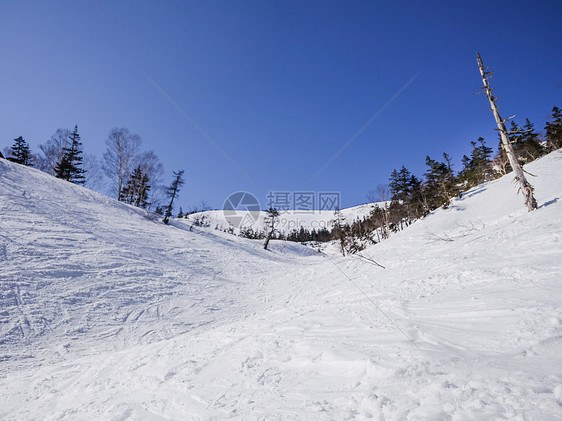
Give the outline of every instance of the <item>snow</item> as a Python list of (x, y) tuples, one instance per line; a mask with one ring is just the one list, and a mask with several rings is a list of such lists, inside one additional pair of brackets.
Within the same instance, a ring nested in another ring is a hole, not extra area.
[[(528, 165), (540, 209), (528, 213), (510, 175), (471, 190), (445, 210), (440, 209), (405, 230), (355, 256), (342, 257), (328, 248), (323, 254), (298, 244), (272, 241), (272, 251), (263, 250), (261, 241), (252, 241), (210, 229), (191, 228), (188, 220), (175, 220), (167, 227), (146, 212), (0, 158), (0, 420), (48, 419), (152, 420), (171, 419), (502, 419), (553, 420), (562, 417), (562, 154), (560, 150)], [(385, 269), (373, 265), (367, 258), (381, 263)]]
[[(333, 226), (335, 217), (335, 211), (331, 210), (281, 210), (280, 215), (276, 224), (276, 228), (280, 233), (287, 234), (295, 230), (298, 231), (301, 227), (309, 231), (315, 230), (318, 231), (324, 228), (331, 230)], [(185, 219), (191, 223), (198, 221), (204, 222), (205, 224), (214, 229), (227, 230), (232, 227), (230, 221), (226, 219), (223, 210), (210, 210), (187, 215)], [(350, 223), (357, 220), (361, 220), (370, 215), (375, 206), (384, 207), (385, 202), (380, 202), (376, 203), (369, 203), (341, 210), (341, 214), (344, 222)], [(256, 215), (246, 211), (238, 210), (237, 213), (242, 221), (241, 226), (247, 228), (251, 228), (255, 231), (266, 231), (265, 229), (267, 218), (267, 213), (263, 210)], [(236, 235), (240, 232), (239, 227), (232, 226), (233, 231)]]

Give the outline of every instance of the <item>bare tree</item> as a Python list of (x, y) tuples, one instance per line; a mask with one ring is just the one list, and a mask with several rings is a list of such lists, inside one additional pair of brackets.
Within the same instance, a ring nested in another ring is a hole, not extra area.
[(388, 185), (386, 184), (379, 184), (376, 189), (377, 197), (378, 197), (378, 201), (383, 202), (389, 202), (391, 198), (391, 193)]
[(492, 91), (488, 81), (492, 76), (493, 72), (486, 70), (481, 58), (480, 53), (478, 53), (477, 62), (484, 85), (483, 90), (487, 96), (500, 133), (503, 148), (507, 155), (512, 168), (515, 174), (515, 180), (519, 185), (519, 189), (525, 197), (525, 203), (529, 211), (531, 211), (537, 208), (537, 203), (533, 193), (534, 189), (532, 185), (527, 180), (523, 170), (519, 163), (509, 139), (508, 132), (505, 126), (505, 120), (500, 117), (496, 103), (497, 98), (493, 96)]
[(107, 148), (103, 155), (102, 169), (111, 182), (113, 191), (119, 201), (120, 199), (122, 190), (134, 166), (134, 162), (137, 157), (142, 140), (138, 135), (130, 133), (128, 129), (124, 128), (113, 128), (110, 132), (106, 141)]
[(166, 198), (166, 189), (163, 185), (163, 167), (157, 155), (152, 150), (139, 154), (135, 160), (134, 168), (140, 167), (142, 174), (147, 176), (150, 181), (151, 188), (150, 191), (150, 198), (147, 198), (150, 207), (153, 204), (160, 203)]
[(200, 202), (199, 206), (200, 212), (202, 212), (209, 211), (211, 208), (208, 201), (203, 199)]
[(340, 251), (344, 257), (346, 250), (345, 244), (346, 246), (345, 218), (342, 213), (340, 209), (335, 209), (334, 214), (334, 219), (330, 221), (333, 225), (332, 232), (332, 236), (339, 241)]
[(36, 167), (44, 172), (54, 176), (56, 173), (56, 168), (63, 158), (64, 152), (64, 148), (68, 146), (70, 137), (72, 133), (72, 131), (68, 129), (63, 129), (59, 128), (45, 144), (39, 145), (39, 147), (43, 155), (36, 158)]
[(85, 172), (85, 181), (84, 186), (92, 190), (99, 191), (103, 188), (103, 179), (100, 162), (97, 156), (93, 154), (89, 153), (84, 155), (83, 165)]
[(378, 201), (378, 196), (376, 190), (369, 190), (366, 196), (367, 202), (370, 203), (374, 203)]
[(152, 185), (158, 184), (162, 184), (163, 180), (163, 166), (154, 151), (148, 151), (142, 153), (138, 155), (138, 157), (135, 161), (135, 166), (140, 166), (142, 173), (147, 175), (151, 181)]

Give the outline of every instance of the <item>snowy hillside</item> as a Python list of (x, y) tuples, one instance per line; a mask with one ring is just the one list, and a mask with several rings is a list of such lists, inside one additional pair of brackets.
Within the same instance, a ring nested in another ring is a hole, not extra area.
[[(554, 420), (562, 416), (562, 152), (557, 151), (528, 165), (540, 209), (528, 213), (509, 176), (472, 189), (448, 209), (437, 211), (403, 231), (353, 257), (318, 253), (298, 244), (274, 241), (271, 252), (262, 250), (262, 243), (211, 230), (190, 229), (190, 221), (176, 220), (168, 227), (139, 210), (25, 167), (0, 160), (0, 419), (98, 419), (102, 420), (173, 419), (505, 419)], [(386, 267), (376, 267), (369, 258)]]
[[(315, 230), (318, 231), (324, 228), (330, 230), (332, 229), (335, 216), (335, 212), (330, 210), (289, 210), (285, 211), (281, 211), (275, 228), (282, 234), (288, 234), (294, 230), (300, 230), (301, 227), (309, 231)], [(185, 219), (191, 223), (198, 221), (212, 229), (227, 230), (232, 225), (225, 216), (224, 210), (210, 210), (187, 215)], [(370, 215), (371, 211), (376, 205), (383, 206), (385, 202), (378, 203), (369, 203), (340, 210), (343, 218), (343, 222), (350, 223), (361, 220)], [(242, 224), (242, 226), (251, 228), (255, 231), (265, 231), (267, 213), (262, 210), (255, 218), (254, 215), (243, 216), (251, 213), (239, 210), (237, 213), (242, 221), (248, 221), (247, 224)], [(233, 232), (236, 234), (240, 233), (238, 227), (234, 227)]]

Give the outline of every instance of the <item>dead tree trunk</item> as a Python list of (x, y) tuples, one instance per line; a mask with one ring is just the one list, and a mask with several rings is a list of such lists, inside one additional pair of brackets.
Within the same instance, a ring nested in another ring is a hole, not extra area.
[(496, 103), (497, 98), (492, 95), (492, 89), (490, 86), (488, 81), (494, 72), (487, 71), (483, 64), (480, 54), (478, 52), (478, 65), (483, 82), (484, 83), (483, 90), (486, 94), (489, 100), (500, 134), (503, 149), (504, 149), (515, 174), (515, 180), (519, 185), (519, 191), (521, 191), (525, 197), (525, 204), (530, 212), (531, 211), (537, 208), (537, 203), (533, 193), (534, 189), (532, 185), (527, 180), (523, 170), (519, 163), (514, 151), (510, 143), (507, 130), (505, 126), (505, 120), (501, 120)]

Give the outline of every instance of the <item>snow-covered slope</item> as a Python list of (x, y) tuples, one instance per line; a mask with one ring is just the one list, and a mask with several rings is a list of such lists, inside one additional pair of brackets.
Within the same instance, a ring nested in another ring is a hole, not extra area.
[(556, 152), (529, 165), (540, 208), (528, 214), (509, 176), (473, 189), (446, 210), (440, 210), (386, 241), (366, 249), (361, 256), (322, 255), (294, 243), (274, 242), (272, 251), (263, 251), (262, 244), (212, 230), (190, 230), (189, 220), (177, 220), (167, 227), (139, 210), (35, 171), (0, 159), (0, 419), (366, 419), (559, 419), (562, 413), (562, 152)]
[[(301, 227), (309, 231), (325, 229), (332, 230), (336, 212), (328, 210), (287, 210), (281, 212), (275, 227), (280, 233), (287, 234), (295, 230), (298, 231)], [(185, 219), (191, 223), (200, 223), (212, 229), (226, 230), (230, 228), (231, 224), (225, 215), (224, 210), (210, 210), (187, 215)], [(375, 206), (384, 206), (385, 201), (376, 203), (369, 203), (343, 209), (342, 208), (340, 217), (343, 222), (350, 223), (361, 220), (370, 215)], [(240, 225), (245, 228), (250, 228), (256, 231), (266, 231), (267, 219), (266, 211), (262, 211), (257, 214), (238, 210), (237, 215), (244, 223)], [(233, 234), (238, 234), (240, 231), (238, 226), (232, 228)]]

